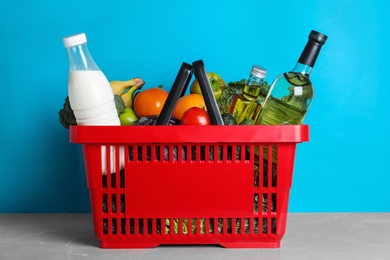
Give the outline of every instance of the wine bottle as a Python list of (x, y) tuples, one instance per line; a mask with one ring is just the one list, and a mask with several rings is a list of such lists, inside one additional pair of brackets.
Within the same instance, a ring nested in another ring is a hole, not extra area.
[(264, 102), (258, 117), (255, 123), (261, 125), (298, 125), (302, 123), (312, 103), (314, 95), (313, 87), (309, 77), (321, 49), (327, 40), (327, 36), (319, 32), (312, 30), (308, 38), (309, 39), (293, 70), (282, 74), (275, 79), (271, 85), (269, 92)]

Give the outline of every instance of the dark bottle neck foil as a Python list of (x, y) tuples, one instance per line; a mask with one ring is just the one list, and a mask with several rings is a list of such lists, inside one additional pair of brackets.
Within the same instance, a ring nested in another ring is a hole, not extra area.
[(309, 36), (309, 40), (306, 45), (299, 59), (298, 58), (298, 63), (304, 64), (311, 67), (314, 67), (314, 65), (321, 49), (321, 48), (325, 43), (327, 39), (327, 36), (323, 34), (313, 30), (311, 32)]

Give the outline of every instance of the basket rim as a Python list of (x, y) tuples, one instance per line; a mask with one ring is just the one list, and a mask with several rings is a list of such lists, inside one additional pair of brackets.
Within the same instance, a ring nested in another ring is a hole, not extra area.
[(71, 143), (86, 144), (137, 144), (160, 143), (168, 144), (193, 143), (205, 144), (220, 143), (254, 144), (255, 143), (297, 143), (309, 141), (309, 125), (253, 125), (241, 126), (237, 125), (225, 126), (219, 126), (213, 125), (205, 126), (183, 125), (176, 126), (71, 126), (69, 139)]

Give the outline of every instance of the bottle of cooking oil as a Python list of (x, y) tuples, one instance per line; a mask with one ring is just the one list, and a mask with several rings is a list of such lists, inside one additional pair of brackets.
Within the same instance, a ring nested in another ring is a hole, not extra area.
[(246, 85), (243, 89), (241, 93), (235, 94), (232, 100), (228, 113), (234, 116), (239, 125), (243, 120), (247, 118), (255, 120), (260, 109), (262, 103), (267, 95), (268, 91), (268, 85), (264, 81), (267, 71), (263, 66), (253, 65), (248, 79)]

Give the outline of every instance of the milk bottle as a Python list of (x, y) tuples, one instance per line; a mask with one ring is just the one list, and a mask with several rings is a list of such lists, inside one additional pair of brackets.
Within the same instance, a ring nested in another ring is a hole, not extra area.
[[(98, 67), (94, 61), (87, 47), (87, 41), (85, 33), (64, 37), (63, 42), (67, 51), (69, 59), (69, 65), (68, 92), (70, 105), (74, 113), (78, 125), (96, 125), (100, 126), (107, 125), (120, 125), (120, 122), (114, 100), (114, 95), (110, 86), (109, 82), (103, 73)], [(102, 173), (106, 174), (107, 170), (106, 165), (106, 147), (102, 145)], [(115, 151), (114, 147), (110, 147), (111, 163), (111, 173), (115, 173)], [(122, 146), (120, 151), (121, 165), (123, 169), (124, 155)]]

